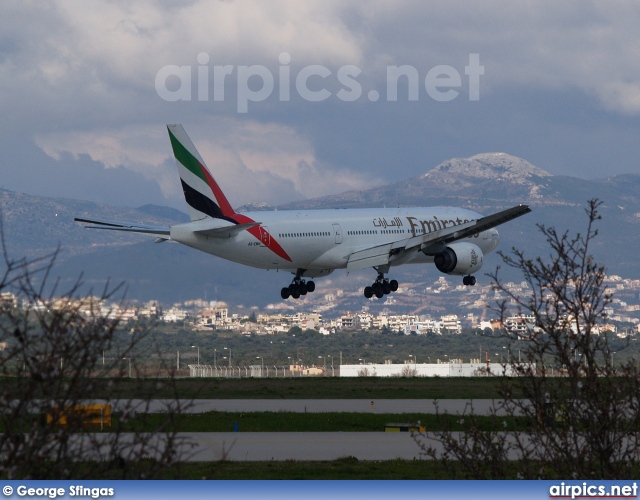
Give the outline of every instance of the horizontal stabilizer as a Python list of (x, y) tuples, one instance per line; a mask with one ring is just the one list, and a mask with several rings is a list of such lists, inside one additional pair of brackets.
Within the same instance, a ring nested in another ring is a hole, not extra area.
[(73, 221), (91, 224), (86, 226), (84, 228), (113, 230), (143, 234), (153, 235), (164, 240), (169, 239), (170, 233), (169, 227), (163, 226), (148, 225), (133, 223), (107, 220), (103, 219), (92, 219), (77, 217)]
[(231, 238), (244, 231), (261, 224), (258, 222), (251, 222), (253, 223), (238, 224), (208, 229), (194, 230), (194, 233), (216, 238)]

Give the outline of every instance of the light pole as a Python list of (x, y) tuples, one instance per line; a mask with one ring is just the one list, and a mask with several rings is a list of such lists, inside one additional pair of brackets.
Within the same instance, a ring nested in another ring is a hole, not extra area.
[(192, 345), (192, 346), (190, 347), (198, 349), (197, 350), (197, 365), (199, 365), (200, 364), (199, 359), (199, 346)]
[(364, 358), (359, 358), (359, 361), (362, 361), (361, 365), (362, 363), (363, 365), (367, 363), (366, 362)]
[(263, 357), (261, 356), (257, 356), (256, 359), (261, 359), (261, 378), (263, 377), (264, 363)]
[(217, 353), (217, 350), (218, 349), (214, 348), (214, 367), (216, 370), (217, 372), (217, 361), (216, 357)]
[(428, 356), (428, 361), (430, 365), (430, 356)]
[(129, 378), (131, 378), (131, 358), (129, 357), (130, 358), (126, 357), (121, 358), (124, 360), (128, 360), (129, 364)]
[(508, 350), (506, 346), (503, 346), (503, 349), (507, 349), (508, 359), (508, 364), (510, 364), (510, 350)]
[(224, 350), (229, 350), (229, 367), (231, 367), (231, 349), (230, 349), (226, 347), (224, 347)]
[(327, 356), (331, 358), (332, 377), (336, 376), (335, 375), (334, 373), (333, 356), (331, 355), (329, 355)]
[(326, 356), (320, 355), (322, 356), (318, 356), (319, 360), (321, 357), (323, 360), (323, 376), (327, 375), (326, 374)]

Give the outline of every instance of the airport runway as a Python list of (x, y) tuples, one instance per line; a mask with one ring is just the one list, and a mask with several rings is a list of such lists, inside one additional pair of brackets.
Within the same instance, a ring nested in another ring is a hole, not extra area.
[[(251, 432), (223, 433), (217, 432), (201, 433), (178, 433), (174, 441), (177, 447), (175, 457), (180, 462), (210, 462), (222, 460), (239, 461), (284, 461), (288, 460), (311, 461), (323, 461), (355, 456), (358, 460), (429, 459), (423, 453), (419, 445), (408, 432), (293, 432), (261, 433)], [(83, 454), (87, 459), (106, 460), (112, 458), (113, 435), (105, 434), (90, 435), (73, 435), (69, 441), (69, 445), (83, 450)], [(125, 433), (119, 437), (117, 448), (124, 458), (139, 457), (141, 449), (136, 435)], [(152, 458), (161, 458), (165, 451), (165, 436), (159, 434), (152, 437), (150, 442), (145, 445), (143, 455)], [(431, 433), (417, 438), (426, 445), (434, 448), (439, 459), (444, 449)], [(517, 453), (513, 449), (509, 454), (509, 459), (517, 458)], [(509, 442), (514, 440), (508, 436)]]
[[(181, 460), (194, 461), (212, 461), (224, 459), (236, 461), (331, 460), (351, 456), (360, 460), (425, 459), (418, 445), (408, 432), (291, 432), (262, 433), (241, 432), (181, 433), (181, 437), (196, 444), (194, 449), (182, 448)], [(195, 400), (186, 411), (190, 413), (199, 413), (212, 411), (233, 412), (292, 412), (305, 413), (340, 412), (394, 414), (401, 413), (415, 413), (436, 414), (436, 405), (433, 400), (411, 399), (348, 400), (339, 399), (333, 400), (239, 400)], [(502, 402), (498, 400), (477, 400), (450, 399), (437, 401), (438, 412), (456, 414), (469, 414), (472, 407), (475, 414), (488, 415), (494, 407), (500, 407)], [(166, 402), (154, 401), (148, 411), (162, 412), (166, 408)], [(441, 453), (443, 448), (427, 433), (425, 441)]]
[[(281, 432), (269, 433), (243, 432), (179, 433), (177, 441), (181, 443), (178, 454), (180, 461), (214, 461), (223, 459), (236, 461), (333, 460), (343, 457), (354, 457), (360, 460), (425, 459), (418, 445), (408, 432), (301, 432)], [(228, 412), (292, 412), (305, 413), (340, 412), (393, 414), (404, 413), (436, 414), (436, 405), (433, 400), (408, 399), (347, 400), (343, 399), (325, 400), (318, 399), (290, 400), (227, 399), (223, 400), (207, 399), (203, 400), (180, 400), (181, 411), (187, 413), (200, 413), (213, 411)], [(472, 407), (475, 414), (488, 415), (494, 406), (499, 407), (502, 401), (481, 399), (475, 400), (449, 399), (437, 401), (438, 411), (454, 414), (469, 414)], [(164, 413), (175, 405), (175, 400), (152, 400), (148, 404), (141, 400), (121, 401), (90, 400), (86, 404), (111, 403), (115, 412), (125, 410), (152, 413)], [(88, 453), (98, 460), (109, 455), (109, 434), (97, 434), (92, 437), (104, 443), (99, 452)], [(441, 452), (441, 447), (428, 432), (425, 441)], [(162, 436), (158, 435), (156, 452), (163, 453)], [(135, 440), (134, 435), (124, 435), (124, 441)], [(80, 441), (87, 439), (85, 435), (76, 437)]]
[(420, 459), (420, 449), (408, 432), (329, 432), (315, 433), (311, 432), (271, 433), (186, 433), (182, 436), (197, 443), (197, 447), (189, 452), (188, 461), (213, 461), (223, 459), (237, 461), (265, 461), (302, 460), (306, 461), (325, 460), (333, 460), (343, 457), (352, 456), (361, 460)]

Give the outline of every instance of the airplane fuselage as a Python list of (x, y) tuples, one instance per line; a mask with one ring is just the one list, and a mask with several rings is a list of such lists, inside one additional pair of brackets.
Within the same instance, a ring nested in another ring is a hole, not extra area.
[[(256, 212), (242, 214), (246, 219), (261, 223), (253, 232), (244, 231), (232, 237), (223, 238), (201, 234), (193, 231), (193, 223), (182, 224), (171, 227), (171, 239), (205, 252), (249, 266), (265, 269), (306, 269), (308, 276), (320, 276), (334, 269), (346, 268), (350, 255), (373, 246), (389, 243), (459, 225), (482, 218), (482, 215), (466, 209), (450, 207), (410, 208), (394, 208), (350, 209)], [(470, 242), (478, 246), (484, 254), (491, 252), (498, 244), (498, 231), (494, 228), (461, 240)], [(414, 252), (410, 257), (395, 261), (391, 265), (410, 263), (433, 263), (433, 257), (420, 252)]]
[(364, 298), (381, 297), (398, 290), (399, 281), (387, 277), (391, 267), (409, 263), (433, 263), (438, 271), (450, 275), (462, 276), (462, 285), (473, 286), (477, 283), (474, 274), (483, 267), (483, 256), (495, 249), (499, 241), (496, 227), (532, 211), (525, 205), (519, 205), (485, 216), (463, 208), (443, 207), (345, 209), (239, 213), (234, 210), (181, 125), (175, 124), (167, 127), (191, 222), (169, 227), (82, 217), (75, 217), (76, 221), (89, 224), (88, 228), (139, 233), (154, 236), (157, 242), (172, 240), (218, 257), (256, 268), (289, 270), (295, 275), (291, 284), (281, 288), (281, 299), (297, 299), (316, 290), (315, 282), (307, 278), (326, 276), (336, 269), (356, 270), (373, 269), (378, 275), (371, 286), (363, 287)]

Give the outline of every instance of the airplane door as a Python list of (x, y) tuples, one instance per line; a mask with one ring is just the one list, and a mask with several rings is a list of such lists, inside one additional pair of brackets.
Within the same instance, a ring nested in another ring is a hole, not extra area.
[(260, 230), (261, 244), (264, 246), (268, 247), (270, 243), (270, 235), (266, 226), (260, 226)]
[(341, 228), (339, 224), (333, 224), (333, 228), (335, 236), (335, 243), (337, 244), (341, 244), (342, 242), (342, 235)]

